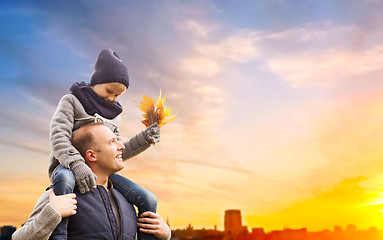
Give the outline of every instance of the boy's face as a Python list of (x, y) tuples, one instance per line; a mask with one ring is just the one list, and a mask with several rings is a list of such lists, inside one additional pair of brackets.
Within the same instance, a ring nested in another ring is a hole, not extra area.
[(112, 83), (97, 84), (91, 87), (99, 96), (107, 101), (111, 102), (115, 102), (116, 101), (118, 96), (125, 92), (126, 88), (126, 86), (120, 83), (114, 82), (110, 82)]

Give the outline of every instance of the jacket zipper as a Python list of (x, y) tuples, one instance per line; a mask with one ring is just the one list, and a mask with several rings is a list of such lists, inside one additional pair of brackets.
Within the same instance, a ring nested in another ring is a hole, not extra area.
[[(102, 199), (105, 207), (107, 211), (108, 217), (112, 232), (113, 232), (113, 238), (116, 240), (118, 240), (118, 235), (117, 237), (118, 233), (116, 233), (113, 226), (113, 222), (111, 218), (109, 208), (104, 197), (103, 193), (101, 192), (102, 190), (100, 186), (97, 186)], [(110, 202), (109, 194), (107, 192), (106, 194), (109, 199)], [(112, 212), (113, 214), (113, 210), (111, 210)], [(117, 231), (117, 227), (116, 225), (116, 229)], [(115, 221), (116, 223), (116, 218)]]
[[(115, 196), (112, 190), (111, 192), (113, 196), (116, 201), (118, 209), (118, 212), (120, 220), (120, 230), (119, 239), (122, 239), (123, 235), (123, 230), (122, 225), (123, 227), (123, 222), (122, 222), (123, 220), (122, 215), (120, 210), (121, 208), (120, 209), (120, 204), (118, 200)], [(117, 230), (118, 232), (118, 229)]]

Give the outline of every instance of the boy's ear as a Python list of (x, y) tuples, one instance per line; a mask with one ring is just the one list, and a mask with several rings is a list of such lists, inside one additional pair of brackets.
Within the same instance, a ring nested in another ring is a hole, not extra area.
[(97, 160), (95, 153), (93, 150), (87, 150), (86, 153), (86, 157), (89, 161), (93, 162)]

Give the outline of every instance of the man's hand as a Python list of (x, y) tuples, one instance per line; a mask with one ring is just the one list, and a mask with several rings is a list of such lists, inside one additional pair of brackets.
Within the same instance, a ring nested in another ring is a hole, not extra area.
[(168, 235), (170, 230), (169, 226), (167, 225), (158, 213), (148, 211), (141, 214), (140, 218), (137, 219), (138, 222), (137, 225), (139, 227), (140, 232), (152, 234), (158, 238), (160, 238)]
[(49, 198), (50, 204), (63, 218), (66, 217), (76, 214), (77, 205), (76, 196), (74, 193), (72, 193), (64, 195), (56, 196), (52, 188), (49, 191)]

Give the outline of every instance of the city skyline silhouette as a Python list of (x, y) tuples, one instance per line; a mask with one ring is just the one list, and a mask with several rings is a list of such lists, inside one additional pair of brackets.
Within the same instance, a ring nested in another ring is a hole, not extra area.
[[(296, 229), (285, 227), (279, 230), (273, 230), (267, 231), (260, 226), (258, 227), (251, 227), (250, 231), (247, 226), (242, 226), (242, 221), (241, 210), (237, 209), (229, 209), (225, 211), (224, 220), (224, 230), (218, 230), (216, 226), (212, 229), (194, 229), (191, 223), (182, 229), (172, 229), (172, 239), (175, 240), (255, 240), (379, 240), (383, 239), (383, 231), (373, 226), (367, 229), (358, 229), (354, 224), (349, 224), (345, 227), (337, 226), (336, 225), (331, 229), (324, 229), (320, 231), (309, 231), (304, 227)], [(0, 230), (0, 240), (10, 240), (10, 236), (17, 228), (13, 226), (1, 226)], [(167, 223), (171, 226), (168, 219)]]
[(213, 229), (196, 229), (195, 231), (190, 223), (186, 228), (179, 230), (172, 230), (173, 235), (172, 239), (183, 240), (191, 239), (200, 240), (379, 240), (383, 239), (383, 232), (375, 227), (371, 227), (365, 230), (357, 229), (357, 225), (349, 224), (344, 228), (340, 226), (334, 226), (333, 230), (325, 229), (321, 231), (309, 231), (305, 228), (294, 229), (285, 227), (281, 230), (276, 230), (266, 231), (261, 227), (252, 227), (250, 231), (247, 226), (243, 226), (242, 223), (241, 211), (238, 209), (230, 209), (225, 211), (224, 224), (224, 230), (220, 231), (215, 228)]

